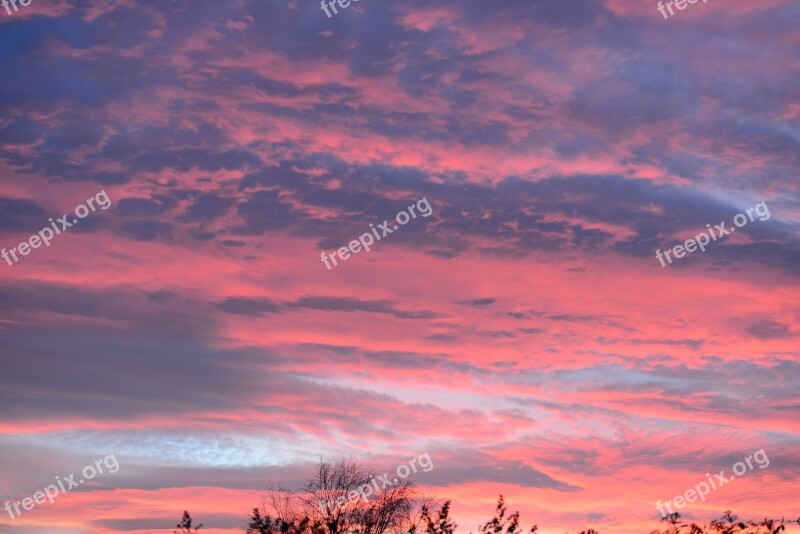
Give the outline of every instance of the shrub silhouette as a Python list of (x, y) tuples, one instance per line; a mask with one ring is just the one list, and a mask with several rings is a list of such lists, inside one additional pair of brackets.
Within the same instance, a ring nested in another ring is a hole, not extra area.
[(203, 525), (202, 524), (196, 525), (198, 527), (192, 528), (193, 521), (188, 511), (184, 511), (181, 522), (176, 526), (182, 530), (180, 531), (173, 531), (173, 534), (196, 534)]
[[(661, 520), (667, 524), (667, 528), (651, 530), (649, 534), (780, 534), (786, 530), (784, 520), (768, 519), (747, 522), (741, 521), (730, 511), (726, 511), (721, 518), (713, 520), (706, 524), (682, 523), (680, 513), (672, 513)], [(255, 508), (249, 519), (248, 534), (332, 534), (324, 523), (316, 522), (307, 516), (288, 521), (274, 519)], [(446, 501), (438, 509), (428, 503), (421, 506), (419, 518), (400, 529), (387, 529), (381, 532), (397, 534), (454, 534), (457, 525), (450, 517), (450, 501)], [(494, 517), (478, 529), (480, 534), (521, 534), (519, 512), (508, 515), (504, 497), (500, 494)], [(370, 534), (367, 527), (359, 527), (347, 532), (353, 532), (357, 534)], [(581, 530), (579, 534), (600, 534), (596, 529)], [(533, 525), (526, 534), (537, 534), (539, 525)]]
[[(321, 461), (317, 466), (315, 473), (299, 491), (290, 491), (279, 488), (271, 491), (260, 509), (254, 508), (248, 519), (247, 534), (380, 534), (415, 531), (421, 521), (421, 508), (426, 501), (417, 494), (409, 480), (401, 480), (376, 492), (367, 499), (359, 496), (358, 489), (376, 482), (365, 467), (351, 460), (332, 462)], [(350, 499), (354, 494), (358, 499)]]
[[(505, 534), (515, 534), (519, 527), (519, 512), (517, 511), (507, 518), (504, 517), (507, 511), (502, 493), (498, 499), (498, 503), (496, 509), (495, 517), (479, 528), (481, 534), (502, 534), (505, 528)], [(539, 528), (535, 524), (528, 533), (535, 534)]]
[[(335, 463), (320, 461), (314, 476), (297, 492), (279, 489), (269, 492), (269, 504), (265, 501), (247, 517), (247, 534), (454, 534), (457, 525), (450, 517), (450, 500), (437, 507), (433, 499), (418, 494), (410, 481), (406, 480), (387, 488), (367, 500), (347, 501), (342, 499), (373, 480), (368, 471), (354, 461), (343, 460)], [(679, 513), (672, 513), (661, 519), (667, 525), (661, 529), (654, 529), (648, 534), (780, 534), (786, 530), (784, 519), (765, 519), (758, 521), (741, 521), (730, 511), (725, 511), (721, 518), (712, 520), (708, 524), (683, 523)], [(521, 534), (519, 512), (508, 515), (503, 495), (500, 494), (493, 518), (479, 528), (479, 534)], [(181, 522), (178, 526), (182, 532), (174, 534), (196, 534), (203, 524), (192, 529), (192, 517), (185, 510)], [(590, 528), (578, 534), (600, 534), (597, 530)], [(534, 525), (524, 534), (537, 534), (538, 526)], [(800, 517), (795, 521), (800, 525)]]
[[(432, 515), (427, 505), (422, 506), (421, 513), (421, 521), (425, 528), (425, 534), (453, 534), (457, 525), (449, 519), (449, 513), (450, 501), (446, 501), (441, 507), (435, 518)], [(414, 534), (417, 529), (412, 527), (409, 531), (409, 534)]]
[(325, 530), (324, 526), (320, 522), (313, 523), (309, 517), (304, 517), (298, 520), (294, 519), (290, 521), (275, 518), (274, 519), (267, 515), (262, 515), (261, 510), (254, 508), (252, 514), (248, 519), (247, 534), (324, 534)]
[[(669, 524), (668, 528), (661, 530), (657, 529), (650, 532), (653, 534), (778, 534), (785, 530), (784, 519), (778, 520), (766, 518), (757, 522), (742, 522), (730, 511), (725, 511), (721, 518), (712, 520), (708, 524), (700, 525), (693, 522), (688, 524), (680, 522), (680, 513), (674, 513), (668, 515), (661, 520)], [(798, 518), (798, 524), (800, 524), (800, 518)]]

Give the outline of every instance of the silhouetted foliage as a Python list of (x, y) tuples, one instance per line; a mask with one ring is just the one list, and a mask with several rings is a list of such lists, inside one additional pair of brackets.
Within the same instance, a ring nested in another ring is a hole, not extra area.
[(270, 491), (267, 500), (248, 517), (248, 534), (384, 534), (394, 532), (414, 532), (421, 520), (415, 512), (425, 501), (419, 497), (408, 480), (400, 480), (374, 493), (366, 499), (359, 496), (359, 487), (377, 483), (367, 469), (351, 460), (341, 460), (334, 463), (320, 461), (315, 474), (299, 491), (291, 491), (280, 488)]
[(720, 519), (715, 519), (704, 525), (699, 525), (695, 523), (680, 523), (680, 513), (669, 514), (661, 520), (670, 524), (665, 530), (653, 530), (650, 534), (778, 534), (785, 530), (784, 520), (764, 519), (757, 522), (750, 521), (746, 522), (739, 521), (737, 516), (730, 511), (726, 511)]
[[(449, 517), (451, 501), (444, 502), (438, 509), (430, 498), (422, 498), (414, 490), (410, 481), (400, 481), (367, 498), (351, 499), (351, 495), (364, 485), (375, 482), (367, 469), (350, 460), (343, 460), (335, 463), (320, 462), (314, 476), (297, 492), (279, 489), (269, 492), (269, 503), (263, 502), (261, 509), (255, 507), (248, 519), (247, 534), (454, 534), (457, 524)], [(741, 521), (729, 510), (719, 518), (702, 525), (682, 522), (680, 513), (672, 513), (662, 518), (666, 528), (653, 530), (649, 534), (780, 534), (786, 530), (784, 520), (768, 519), (757, 521)], [(479, 527), (479, 534), (521, 534), (519, 512), (508, 515), (503, 495), (499, 495), (494, 518)], [(179, 527), (183, 528), (183, 534), (194, 534), (202, 525), (191, 531), (192, 522), (188, 512), (184, 512), (183, 520)], [(593, 527), (578, 534), (600, 534)], [(524, 534), (537, 534), (539, 526), (535, 525)]]
[(427, 506), (423, 506), (421, 512), (422, 523), (425, 527), (425, 534), (453, 534), (457, 525), (449, 519), (449, 515), (450, 501), (446, 501), (441, 507), (439, 511), (432, 517), (431, 512)]
[(324, 534), (324, 527), (319, 523), (313, 523), (309, 517), (295, 518), (289, 521), (276, 518), (274, 519), (267, 515), (262, 515), (261, 509), (254, 508), (247, 527), (247, 534)]
[[(519, 512), (517, 511), (506, 518), (507, 509), (505, 504), (503, 495), (499, 495), (498, 502), (494, 518), (479, 528), (480, 534), (503, 534), (504, 529), (506, 534), (517, 534), (519, 527)], [(528, 533), (535, 534), (539, 528), (535, 524)]]
[(203, 527), (202, 523), (193, 528), (193, 521), (188, 511), (184, 511), (181, 522), (176, 526), (182, 530), (178, 531), (173, 531), (173, 534), (195, 534)]

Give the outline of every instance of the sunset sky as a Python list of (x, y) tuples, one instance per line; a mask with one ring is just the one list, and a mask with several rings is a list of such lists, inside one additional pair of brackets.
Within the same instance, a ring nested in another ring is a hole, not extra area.
[[(711, 0), (688, 5), (665, 20), (653, 0), (358, 0), (328, 17), (315, 0), (35, 0), (28, 7), (0, 8), (0, 248), (17, 248), (19, 261), (0, 260), (0, 503), (15, 502), (113, 453), (120, 466), (14, 518), (0, 508), (0, 534), (170, 533), (186, 509), (212, 534), (239, 533), (269, 484), (298, 488), (319, 460), (350, 457), (388, 470), (428, 452), (435, 468), (411, 476), (422, 492), (452, 503), (452, 515), (464, 534), (491, 518), (498, 495), (544, 534), (598, 530), (603, 534), (644, 534), (659, 526), (658, 500), (667, 501), (762, 449), (770, 465), (755, 468), (679, 511), (689, 520), (706, 521), (730, 509), (746, 520), (800, 516), (800, 3), (795, 0)], [(18, 245), (103, 194), (111, 201), (23, 256)], [(655, 256), (722, 222), (737, 231), (663, 267)], [(387, 220), (392, 233), (343, 261), (335, 252)], [(396, 214), (422, 202), (432, 210), (393, 230)], [(760, 204), (769, 212), (737, 228), (732, 219)], [(325, 252), (339, 261), (330, 271), (320, 259)]]

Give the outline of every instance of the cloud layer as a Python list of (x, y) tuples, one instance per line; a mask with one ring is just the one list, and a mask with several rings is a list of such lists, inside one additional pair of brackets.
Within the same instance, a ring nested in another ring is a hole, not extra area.
[[(103, 189), (113, 203), (11, 265), (0, 262), (0, 498), (17, 500), (113, 452), (121, 467), (15, 519), (0, 517), (4, 533), (147, 532), (171, 528), (186, 508), (213, 533), (236, 533), (270, 481), (298, 486), (320, 456), (352, 455), (389, 468), (428, 451), (436, 468), (415, 478), (424, 491), (453, 500), (454, 517), (466, 532), (489, 518), (498, 494), (546, 534), (591, 528), (625, 534), (657, 527), (655, 501), (669, 499), (762, 448), (771, 462), (681, 512), (702, 521), (730, 508), (748, 519), (797, 513), (800, 261), (798, 174), (800, 163), (799, 6), (789, 0), (701, 2), (665, 21), (653, 3), (636, 0), (360, 1), (329, 19), (314, 2), (278, 1), (193, 2), (36, 0), (12, 15), (0, 10), (0, 246), (10, 249)], [(663, 269), (654, 255), (763, 201), (772, 214)], [(319, 260), (425, 197), (433, 210), (329, 271)]]

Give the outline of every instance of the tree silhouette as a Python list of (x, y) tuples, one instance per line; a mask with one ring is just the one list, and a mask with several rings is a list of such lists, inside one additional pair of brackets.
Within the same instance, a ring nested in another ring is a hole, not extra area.
[[(450, 517), (450, 500), (438, 506), (431, 498), (419, 495), (408, 480), (397, 481), (378, 490), (378, 480), (388, 480), (384, 475), (375, 479), (368, 469), (351, 460), (341, 460), (334, 463), (320, 461), (314, 474), (298, 492), (279, 488), (270, 491), (262, 501), (262, 508), (254, 508), (248, 519), (246, 534), (455, 534), (456, 524)], [(706, 524), (684, 523), (679, 513), (672, 513), (660, 519), (666, 525), (661, 529), (652, 530), (649, 534), (781, 534), (787, 530), (783, 519), (765, 519), (757, 521), (741, 521), (730, 511), (725, 511), (720, 518)], [(521, 534), (519, 511), (509, 515), (504, 499), (500, 494), (493, 518), (479, 527), (479, 534)], [(174, 534), (197, 534), (202, 525), (193, 528), (192, 519), (188, 511), (184, 511), (182, 520)], [(578, 534), (600, 534), (593, 527)], [(538, 526), (534, 525), (526, 534), (537, 534)], [(365, 498), (365, 485), (374, 489)], [(800, 523), (800, 518), (789, 521)]]
[(441, 507), (435, 518), (431, 516), (431, 513), (427, 505), (422, 507), (422, 522), (425, 526), (425, 534), (452, 534), (457, 526), (454, 522), (450, 520), (449, 515), (450, 501), (446, 501)]
[(289, 521), (283, 519), (275, 518), (274, 519), (267, 515), (262, 515), (262, 511), (257, 508), (254, 508), (247, 527), (247, 534), (324, 534), (325, 531), (323, 525), (319, 523), (312, 523), (309, 517), (303, 517), (298, 520), (294, 519)]
[(670, 524), (665, 530), (654, 530), (650, 534), (778, 534), (785, 530), (784, 520), (766, 519), (756, 522), (751, 521), (747, 522), (738, 521), (738, 517), (730, 511), (725, 511), (720, 519), (715, 519), (704, 525), (699, 525), (693, 522), (688, 524), (679, 522), (681, 517), (679, 513), (669, 514), (661, 520)]
[(182, 530), (180, 531), (173, 531), (173, 534), (196, 534), (202, 526), (202, 523), (193, 528), (192, 529), (192, 525), (193, 521), (188, 511), (184, 511), (181, 522), (176, 526)]
[[(480, 534), (502, 534), (505, 528), (505, 534), (515, 534), (519, 528), (519, 512), (517, 511), (505, 518), (507, 510), (502, 493), (498, 499), (498, 503), (496, 508), (495, 517), (479, 528)], [(535, 525), (529, 530), (530, 534), (535, 534), (539, 527)]]
[(394, 480), (387, 488), (371, 475), (369, 470), (352, 460), (340, 460), (336, 462), (320, 461), (314, 474), (298, 492), (280, 488), (270, 490), (260, 509), (256, 508), (248, 518), (248, 534), (381, 534), (410, 531), (415, 522), (415, 510), (421, 500), (409, 480)]

